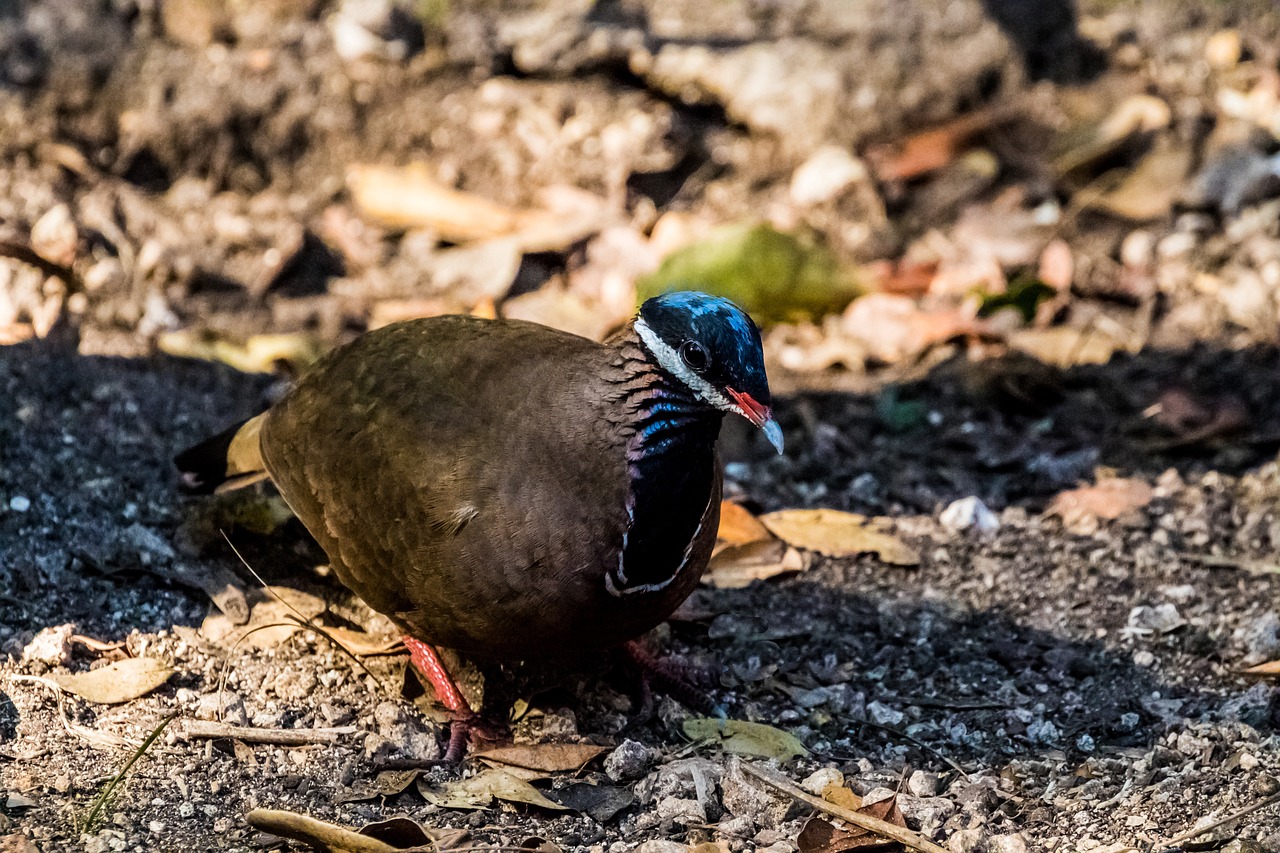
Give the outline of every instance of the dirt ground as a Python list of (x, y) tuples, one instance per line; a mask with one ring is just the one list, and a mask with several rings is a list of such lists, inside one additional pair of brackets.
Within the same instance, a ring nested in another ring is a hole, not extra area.
[[(779, 768), (797, 784), (834, 767), (860, 797), (895, 790), (908, 825), (955, 852), (1164, 850), (1179, 834), (1280, 793), (1280, 692), (1242, 669), (1279, 658), (1280, 220), (1277, 16), (1269, 4), (938, 2), (572, 2), (376, 3), (28, 0), (0, 17), (0, 389), (0, 850), (298, 850), (244, 821), (251, 808), (286, 809), (355, 828), (394, 815), (468, 832), (466, 844), (509, 849), (540, 837), (564, 850), (671, 853), (708, 840), (733, 850), (795, 851), (809, 811), (745, 777), (737, 760), (684, 735), (688, 710), (663, 697), (649, 710), (620, 660), (571, 661), (486, 674), (490, 702), (524, 707), (517, 742), (640, 743), (535, 785), (568, 804), (583, 781), (607, 788), (620, 809), (442, 808), (416, 791), (361, 795), (385, 760), (433, 755), (444, 725), (394, 655), (351, 660), (314, 630), (234, 647), (210, 627), (221, 611), (242, 623), (261, 593), (220, 532), (269, 583), (314, 595), (327, 628), (368, 627), (371, 615), (320, 570), (324, 555), (264, 492), (207, 499), (179, 494), (170, 460), (176, 450), (268, 405), (308, 354), (394, 317), (483, 307), (596, 333), (627, 313), (665, 222), (689, 233), (754, 217), (815, 232), (876, 291), (824, 320), (775, 325), (766, 340), (788, 452), (777, 459), (737, 427), (727, 428), (727, 493), (753, 510), (824, 506), (878, 517), (923, 556), (917, 568), (815, 556), (809, 570), (736, 589), (703, 588), (652, 640), (658, 648), (712, 668), (727, 716), (786, 728), (810, 751)], [(352, 167), (428, 162), (435, 180), (515, 211), (535, 209), (557, 193), (609, 223), (551, 246), (465, 237), (378, 221), (353, 200)], [(985, 246), (1009, 292), (1026, 268), (1052, 280), (1053, 240), (1065, 242), (1071, 264), (1059, 292), (1014, 327), (947, 287)], [(175, 670), (165, 685), (121, 705), (94, 704), (31, 680), (127, 657), (159, 658)], [(1085, 199), (1113, 169), (1128, 175), (1165, 149), (1188, 155), (1177, 199), (1134, 220), (1132, 198)], [(938, 168), (894, 181), (876, 152), (938, 125), (980, 115), (979, 147), (949, 150)], [(216, 717), (220, 687), (223, 718), (258, 727), (339, 729), (331, 744), (292, 747), (184, 737), (184, 723)], [(1170, 105), (1158, 118), (1064, 168), (1061, 140), (1125, 103)], [(1083, 482), (1141, 480), (1152, 493), (1113, 519), (1065, 519), (1054, 499)], [(1174, 847), (1280, 852), (1280, 804)], [(803, 167), (837, 147), (867, 167), (830, 196), (803, 184)], [(148, 733), (178, 714), (87, 827), (98, 796)], [(991, 509), (990, 530), (958, 529), (947, 509), (969, 497)], [(444, 785), (459, 771), (433, 768), (417, 784)]]

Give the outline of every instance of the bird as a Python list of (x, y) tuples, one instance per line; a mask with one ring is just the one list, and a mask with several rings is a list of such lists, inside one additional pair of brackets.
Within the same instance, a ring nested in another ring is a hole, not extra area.
[(784, 437), (773, 412), (759, 329), (748, 315), (728, 299), (686, 289), (649, 298), (627, 324), (601, 343), (532, 322), (453, 315), (410, 320), (371, 330), (324, 356), (267, 410), (178, 454), (174, 460), (188, 491), (225, 491), (268, 479), (329, 557), (332, 572), (345, 586), (402, 630), (412, 662), (454, 716), (445, 761), (460, 761), (477, 718), (436, 653), (443, 646), (479, 661), (511, 662), (625, 646), (641, 665), (645, 654), (632, 642), (665, 620), (694, 590), (710, 558), (718, 527), (723, 482), (716, 441), (725, 415), (745, 417), (782, 454)]

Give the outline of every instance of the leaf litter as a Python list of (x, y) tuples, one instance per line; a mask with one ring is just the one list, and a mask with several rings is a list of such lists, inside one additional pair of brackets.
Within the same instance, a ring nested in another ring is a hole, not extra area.
[(121, 660), (83, 673), (53, 673), (47, 677), (63, 690), (95, 704), (120, 704), (143, 696), (165, 683), (174, 674), (174, 670), (160, 661), (152, 658), (140, 657)]
[(808, 754), (808, 750), (800, 740), (788, 732), (765, 724), (736, 720), (725, 720), (717, 718), (692, 718), (685, 721), (682, 727), (685, 735), (696, 741), (706, 741), (718, 746), (726, 752), (732, 754), (773, 759), (784, 762), (796, 757)]

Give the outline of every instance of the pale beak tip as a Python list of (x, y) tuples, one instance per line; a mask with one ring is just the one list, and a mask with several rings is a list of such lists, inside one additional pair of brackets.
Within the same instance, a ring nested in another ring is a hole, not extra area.
[(776, 450), (778, 455), (782, 455), (784, 451), (784, 437), (780, 426), (775, 420), (769, 419), (762, 424), (761, 428), (765, 436), (770, 443)]

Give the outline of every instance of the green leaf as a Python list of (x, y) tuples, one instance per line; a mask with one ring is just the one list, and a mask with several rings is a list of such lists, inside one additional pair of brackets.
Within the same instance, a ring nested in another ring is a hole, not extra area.
[(684, 722), (683, 729), (685, 735), (695, 740), (714, 740), (726, 752), (733, 754), (768, 758), (784, 761), (807, 754), (809, 750), (793, 735), (780, 729), (760, 723), (714, 718), (693, 718)]
[(688, 289), (700, 290), (734, 301), (761, 323), (817, 318), (827, 313), (838, 312), (863, 291), (852, 271), (842, 265), (832, 252), (814, 236), (783, 233), (764, 223), (747, 222), (719, 226), (703, 239), (674, 252), (664, 260), (658, 270), (636, 282), (639, 301), (667, 292)]

